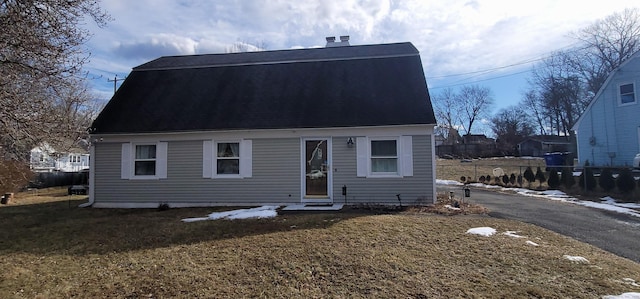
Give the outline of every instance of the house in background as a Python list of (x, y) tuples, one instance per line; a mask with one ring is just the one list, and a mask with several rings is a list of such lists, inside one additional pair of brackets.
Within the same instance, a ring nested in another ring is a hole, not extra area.
[(90, 157), (86, 149), (75, 147), (65, 152), (58, 152), (46, 142), (30, 150), (30, 167), (33, 172), (52, 172), (56, 171), (67, 172), (77, 172), (89, 170)]
[(572, 152), (572, 144), (571, 137), (567, 136), (547, 135), (537, 135), (528, 137), (517, 145), (519, 156), (543, 157), (545, 153), (561, 152), (563, 153), (568, 152)]
[(223, 54), (162, 57), (134, 68), (122, 85), (94, 122), (91, 129), (92, 140), (89, 205), (96, 207), (155, 208), (164, 203), (172, 207), (209, 206), (388, 204), (432, 204), (436, 199), (435, 184), (434, 117), (419, 52), (411, 43), (351, 46), (344, 35), (339, 42), (327, 37), (327, 47), (306, 49)]
[(631, 166), (635, 155), (640, 152), (640, 105), (639, 101), (640, 69), (640, 52), (636, 52), (616, 69), (612, 71), (594, 98), (572, 128), (576, 132), (579, 164), (583, 165), (587, 160), (593, 165), (606, 166)]

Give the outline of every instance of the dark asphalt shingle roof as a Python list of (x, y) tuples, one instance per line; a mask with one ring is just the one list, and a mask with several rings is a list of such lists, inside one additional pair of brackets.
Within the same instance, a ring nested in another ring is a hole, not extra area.
[(92, 133), (98, 134), (250, 129), (313, 128), (416, 124), (436, 124), (418, 51), (409, 43), (392, 44), (223, 54), (162, 57), (134, 68), (117, 92), (92, 124)]

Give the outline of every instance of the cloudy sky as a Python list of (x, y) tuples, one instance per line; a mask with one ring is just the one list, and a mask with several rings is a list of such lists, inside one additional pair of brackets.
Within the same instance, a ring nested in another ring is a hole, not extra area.
[(107, 101), (113, 95), (113, 83), (106, 81), (115, 77), (123, 78), (137, 65), (164, 55), (183, 55), (209, 53), (224, 53), (233, 43), (242, 42), (263, 46), (268, 50), (276, 50), (325, 46), (325, 36), (349, 35), (351, 45), (402, 42), (411, 41), (420, 51), (430, 93), (436, 94), (446, 87), (458, 88), (465, 84), (476, 84), (490, 88), (496, 101), (496, 110), (518, 102), (527, 86), (526, 79), (533, 63), (557, 50), (565, 49), (575, 44), (568, 34), (625, 8), (640, 7), (637, 0), (580, 1), (568, 0), (523, 0), (517, 1), (495, 0), (278, 0), (107, 0), (100, 4), (114, 19), (104, 29), (88, 24), (93, 36), (88, 45), (91, 52), (91, 60), (87, 67), (96, 96)]

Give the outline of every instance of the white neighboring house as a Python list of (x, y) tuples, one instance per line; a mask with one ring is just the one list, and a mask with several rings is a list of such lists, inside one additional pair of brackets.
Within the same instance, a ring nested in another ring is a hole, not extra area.
[(58, 152), (46, 142), (41, 145), (32, 149), (30, 152), (30, 167), (33, 172), (51, 172), (55, 171), (68, 172), (77, 172), (89, 169), (89, 164), (90, 156), (85, 150), (77, 148), (73, 148), (73, 152)]

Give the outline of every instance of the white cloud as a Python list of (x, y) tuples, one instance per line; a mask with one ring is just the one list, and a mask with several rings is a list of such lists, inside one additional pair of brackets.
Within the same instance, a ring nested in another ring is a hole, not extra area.
[[(420, 50), (427, 77), (465, 73), (508, 65), (540, 57), (573, 43), (567, 34), (624, 8), (638, 6), (635, 0), (613, 0), (600, 2), (540, 0), (536, 1), (463, 0), (441, 1), (406, 0), (335, 0), (317, 1), (265, 0), (245, 1), (141, 0), (135, 1), (111, 0), (101, 2), (102, 7), (112, 14), (114, 20), (104, 29), (88, 26), (94, 35), (89, 45), (92, 52), (92, 62), (87, 68), (98, 68), (108, 73), (122, 72), (123, 64), (130, 68), (162, 55), (205, 53), (221, 53), (235, 42), (262, 43), (270, 50), (323, 46), (325, 36), (350, 35), (352, 45), (410, 41)], [(430, 80), (430, 86), (452, 82), (443, 80)], [(494, 75), (514, 72), (514, 68), (490, 73)], [(530, 65), (521, 65), (517, 71), (527, 70)], [(472, 76), (471, 81), (484, 77)], [(506, 86), (504, 88), (517, 89), (520, 87)]]

